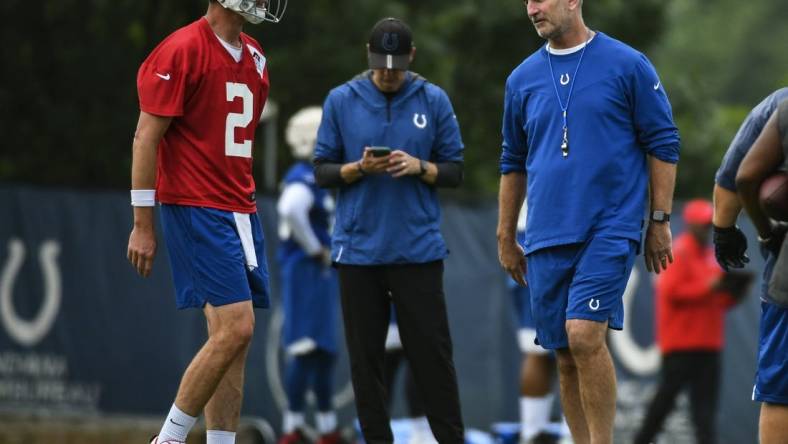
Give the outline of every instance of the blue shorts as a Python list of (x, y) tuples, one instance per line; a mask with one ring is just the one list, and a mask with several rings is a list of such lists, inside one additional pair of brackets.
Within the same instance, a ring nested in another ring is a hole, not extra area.
[(207, 304), (218, 306), (249, 300), (258, 308), (267, 308), (270, 304), (269, 300), (268, 273), (262, 228), (257, 214), (249, 214), (251, 236), (257, 267), (249, 270), (234, 213), (210, 208), (169, 205), (161, 205), (163, 233), (169, 254), (173, 278), (176, 290), (176, 305), (178, 309), (189, 308), (202, 308)]
[(517, 321), (519, 329), (534, 329), (535, 325), (532, 314), (531, 309), (530, 291), (528, 286), (524, 287), (515, 284), (511, 289), (512, 296), (515, 309), (515, 313), (517, 316)]
[(539, 344), (548, 349), (568, 348), (568, 340), (565, 327), (566, 319), (579, 319), (608, 323), (608, 327), (619, 330), (623, 328), (624, 311), (622, 297), (636, 256), (637, 242), (627, 238), (597, 235), (585, 242), (546, 248), (530, 253), (527, 257), (527, 279), (531, 293), (531, 306)]
[(766, 302), (761, 302), (761, 308), (762, 312), (759, 333), (758, 361), (752, 400), (763, 402), (788, 405), (788, 309)]

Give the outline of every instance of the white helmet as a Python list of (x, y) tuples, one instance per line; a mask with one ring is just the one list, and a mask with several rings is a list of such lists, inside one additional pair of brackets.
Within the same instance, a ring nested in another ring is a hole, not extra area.
[(322, 118), (322, 109), (318, 106), (310, 106), (300, 110), (291, 117), (287, 125), (285, 135), (287, 143), (290, 145), (292, 155), (297, 159), (302, 159), (307, 160), (311, 159), (316, 143), (318, 129)]
[(287, 6), (288, 0), (217, 0), (220, 5), (227, 9), (237, 12), (249, 22), (254, 24), (258, 24), (264, 21), (278, 23), (282, 18), (285, 12)]

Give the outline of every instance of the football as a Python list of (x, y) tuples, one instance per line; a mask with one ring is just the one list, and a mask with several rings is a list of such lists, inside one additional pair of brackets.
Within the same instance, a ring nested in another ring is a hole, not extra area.
[(788, 173), (784, 172), (778, 172), (766, 178), (761, 185), (759, 193), (759, 198), (761, 206), (767, 216), (778, 221), (788, 221)]

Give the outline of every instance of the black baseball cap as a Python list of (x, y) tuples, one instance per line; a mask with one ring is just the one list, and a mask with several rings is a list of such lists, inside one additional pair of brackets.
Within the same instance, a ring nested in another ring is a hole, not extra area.
[(410, 63), (410, 56), (412, 48), (412, 33), (408, 25), (396, 18), (384, 18), (375, 24), (370, 34), (368, 58), (369, 68), (374, 69), (390, 69), (407, 70)]

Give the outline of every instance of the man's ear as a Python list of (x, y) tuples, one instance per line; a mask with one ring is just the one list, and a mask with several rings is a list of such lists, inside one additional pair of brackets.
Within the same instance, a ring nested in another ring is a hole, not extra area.
[(415, 57), (416, 49), (415, 45), (414, 47), (412, 47), (409, 58), (409, 63), (412, 63)]

